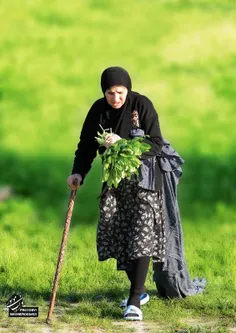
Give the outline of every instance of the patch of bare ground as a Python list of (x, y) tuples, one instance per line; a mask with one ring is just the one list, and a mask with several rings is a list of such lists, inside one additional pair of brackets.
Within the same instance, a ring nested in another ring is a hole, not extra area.
[(145, 322), (137, 322), (139, 321), (129, 322), (125, 321), (123, 322), (113, 322), (112, 324), (115, 326), (120, 326), (120, 331), (124, 332), (124, 331), (129, 329), (133, 332), (138, 333), (148, 333), (161, 332), (166, 329), (167, 329), (167, 326), (156, 323), (150, 322), (151, 323)]

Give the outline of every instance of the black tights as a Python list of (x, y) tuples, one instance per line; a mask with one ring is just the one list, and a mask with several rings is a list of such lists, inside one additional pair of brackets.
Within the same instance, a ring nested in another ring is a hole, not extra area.
[(126, 270), (126, 273), (131, 283), (130, 292), (130, 293), (127, 305), (135, 305), (136, 307), (140, 308), (140, 296), (145, 290), (145, 286), (144, 286), (148, 270), (150, 259), (150, 257), (143, 257), (132, 261), (131, 265), (130, 270)]

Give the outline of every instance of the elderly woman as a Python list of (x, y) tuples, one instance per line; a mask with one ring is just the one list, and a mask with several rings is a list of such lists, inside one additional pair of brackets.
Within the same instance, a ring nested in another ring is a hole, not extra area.
[[(141, 156), (142, 164), (140, 168), (139, 176), (134, 175), (131, 179), (123, 179), (116, 188), (108, 188), (104, 182), (100, 200), (100, 215), (97, 232), (97, 245), (98, 257), (100, 262), (114, 257), (117, 261), (117, 270), (125, 270), (131, 284), (129, 297), (123, 319), (130, 320), (143, 320), (143, 315), (140, 306), (145, 288), (145, 281), (151, 256), (154, 263), (164, 262), (165, 248), (165, 237), (163, 221), (160, 213), (162, 177), (156, 158), (161, 153), (163, 142), (157, 114), (151, 101), (146, 97), (132, 90), (131, 80), (127, 71), (120, 67), (110, 67), (103, 72), (101, 78), (101, 86), (104, 96), (93, 104), (84, 122), (73, 165), (72, 174), (68, 179), (68, 183), (71, 188), (75, 189), (82, 184), (98, 151), (102, 154), (106, 148), (120, 138), (124, 138), (130, 140), (134, 137), (147, 135), (143, 141), (150, 145), (150, 150)], [(106, 138), (105, 147), (100, 147), (95, 139), (100, 128), (99, 123), (104, 129), (111, 128), (114, 134), (108, 134)], [(77, 186), (72, 184), (76, 180)]]

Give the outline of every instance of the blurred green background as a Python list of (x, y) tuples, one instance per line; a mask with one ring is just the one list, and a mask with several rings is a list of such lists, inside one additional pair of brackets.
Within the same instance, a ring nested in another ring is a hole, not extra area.
[[(1, 15), (0, 106), (0, 135), (1, 143), (0, 180), (2, 184), (10, 184), (16, 191), (17, 195), (33, 197), (37, 200), (57, 202), (66, 190), (65, 180), (70, 173), (74, 153), (84, 118), (94, 100), (101, 97), (100, 76), (104, 68), (113, 65), (124, 66), (129, 72), (133, 81), (133, 90), (147, 95), (153, 102), (159, 115), (163, 136), (167, 138), (185, 160), (184, 172), (180, 197), (184, 206), (198, 202), (205, 206), (211, 204), (211, 209), (220, 202), (227, 205), (233, 203), (236, 197), (235, 180), (235, 132), (236, 54), (236, 20), (235, 1), (180, 1), (128, 1), (120, 4), (113, 0), (105, 1), (94, 0), (82, 1), (41, 1), (3, 1), (1, 7)], [(94, 171), (94, 179), (86, 184), (89, 194), (100, 191), (100, 171)]]
[[(70, 175), (74, 154), (84, 119), (92, 103), (102, 96), (100, 85), (100, 73), (107, 67), (117, 65), (127, 69), (133, 81), (133, 90), (148, 96), (153, 102), (158, 113), (163, 136), (169, 141), (185, 161), (182, 178), (179, 187), (179, 200), (187, 243), (186, 252), (189, 259), (190, 270), (210, 276), (221, 276), (217, 283), (223, 283), (224, 272), (220, 272), (222, 263), (231, 267), (228, 278), (231, 282), (236, 273), (229, 255), (235, 250), (229, 245), (225, 250), (223, 259), (215, 258), (218, 263), (212, 272), (205, 261), (204, 245), (213, 253), (220, 251), (222, 239), (235, 235), (235, 222), (234, 205), (236, 197), (235, 176), (236, 162), (235, 154), (236, 144), (236, 4), (234, 0), (135, 0), (118, 1), (108, 0), (53, 1), (39, 0), (10, 1), (2, 0), (0, 8), (0, 43), (1, 47), (0, 74), (0, 185), (10, 185), (14, 192), (10, 200), (0, 203), (1, 233), (6, 242), (2, 244), (3, 254), (0, 269), (0, 278), (3, 294), (17, 287), (35, 290), (49, 290), (54, 264), (50, 262), (46, 287), (43, 278), (39, 284), (30, 282), (35, 273), (19, 282), (19, 276), (13, 277), (13, 272), (20, 258), (15, 247), (20, 249), (23, 241), (26, 251), (32, 248), (33, 253), (41, 254), (43, 263), (45, 245), (53, 251), (50, 258), (55, 260), (69, 195), (66, 179)], [(90, 224), (95, 232), (98, 213), (98, 197), (101, 187), (101, 167), (99, 158), (97, 158), (90, 173), (78, 193), (71, 227)], [(86, 236), (73, 235), (76, 244), (83, 240), (87, 245)], [(46, 270), (38, 265), (37, 277), (44, 276)], [(69, 277), (61, 288), (66, 292), (70, 285)], [(194, 225), (200, 227), (202, 232), (195, 234)], [(48, 244), (43, 241), (47, 232)], [(94, 243), (89, 243), (93, 248), (95, 257)], [(215, 238), (214, 244), (208, 243)], [(193, 247), (198, 246), (198, 253)]]

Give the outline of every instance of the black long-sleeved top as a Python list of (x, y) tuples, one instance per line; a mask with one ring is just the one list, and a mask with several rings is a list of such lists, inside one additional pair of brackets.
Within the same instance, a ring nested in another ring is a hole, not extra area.
[[(97, 152), (102, 153), (105, 149), (105, 147), (100, 147), (95, 138), (98, 131), (101, 131), (99, 124), (105, 129), (112, 128), (112, 132), (123, 138), (131, 139), (130, 130), (132, 129), (131, 116), (132, 111), (137, 110), (139, 115), (140, 126), (149, 137), (144, 140), (151, 145), (151, 149), (147, 152), (142, 154), (141, 159), (146, 159), (153, 156), (159, 156), (162, 148), (163, 142), (158, 119), (158, 116), (151, 101), (146, 97), (132, 91), (127, 97), (126, 102), (123, 107), (117, 110), (110, 107), (104, 98), (97, 100), (92, 106), (88, 113), (82, 128), (80, 139), (75, 155), (72, 174), (76, 173), (81, 174), (83, 180), (90, 169), (93, 161), (96, 156)], [(161, 188), (162, 180), (161, 172), (158, 163), (156, 163), (156, 191)]]

